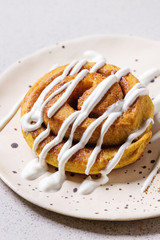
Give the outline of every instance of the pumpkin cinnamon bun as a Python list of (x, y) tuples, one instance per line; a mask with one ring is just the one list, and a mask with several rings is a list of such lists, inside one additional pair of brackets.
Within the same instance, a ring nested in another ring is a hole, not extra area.
[(78, 62), (74, 61), (67, 65), (58, 67), (46, 74), (40, 79), (30, 88), (23, 101), (21, 107), (21, 120), (23, 136), (30, 147), (36, 154), (41, 165), (45, 167), (46, 163), (53, 166), (58, 167), (62, 175), (67, 171), (85, 174), (96, 174), (106, 170), (108, 174), (112, 168), (120, 168), (136, 161), (141, 157), (152, 135), (151, 130), (154, 112), (154, 107), (146, 88), (136, 77), (131, 74), (129, 68), (121, 69), (114, 65), (106, 64), (105, 60), (102, 58), (95, 62), (88, 62), (84, 59)]

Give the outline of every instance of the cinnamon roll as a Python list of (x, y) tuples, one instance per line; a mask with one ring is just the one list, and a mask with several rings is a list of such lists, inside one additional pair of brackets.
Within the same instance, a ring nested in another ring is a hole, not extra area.
[[(21, 105), (21, 120), (23, 136), (30, 147), (36, 154), (41, 165), (45, 167), (46, 163), (59, 168), (62, 176), (65, 170), (76, 173), (94, 174), (101, 173), (109, 166), (110, 169), (123, 167), (136, 161), (141, 157), (152, 135), (151, 130), (154, 113), (154, 107), (152, 101), (148, 95), (148, 91), (143, 84), (141, 84), (137, 78), (131, 74), (129, 69), (121, 69), (113, 65), (107, 64), (103, 58), (95, 62), (88, 62), (84, 59), (78, 62), (74, 61), (68, 65), (58, 67), (46, 74), (31, 87), (25, 97)], [(106, 173), (111, 172), (108, 169)]]

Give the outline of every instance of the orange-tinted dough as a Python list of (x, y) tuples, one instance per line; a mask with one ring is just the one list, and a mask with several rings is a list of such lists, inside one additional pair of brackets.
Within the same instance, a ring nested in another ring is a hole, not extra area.
[[(149, 96), (145, 95), (138, 98), (128, 110), (118, 118), (105, 134), (103, 141), (103, 148), (91, 170), (90, 173), (93, 174), (97, 173), (106, 166), (109, 160), (114, 156), (120, 145), (124, 143), (129, 135), (138, 128), (149, 118), (153, 118), (154, 110), (153, 104)], [(38, 156), (45, 144), (56, 136), (62, 124), (67, 117), (75, 111), (80, 110), (83, 103), (92, 92), (98, 84), (108, 76), (119, 69), (115, 66), (107, 64), (96, 73), (89, 73), (77, 86), (67, 101), (56, 113), (50, 120), (47, 116), (47, 111), (61, 96), (63, 92), (56, 96), (45, 106), (43, 115), (45, 126), (49, 123), (53, 134), (41, 143), (39, 145), (37, 152)], [(122, 78), (119, 83), (115, 83), (109, 90), (97, 106), (93, 110), (87, 119), (79, 126), (77, 128), (74, 135), (74, 140), (75, 142), (79, 141), (82, 135), (86, 129), (97, 117), (101, 116), (110, 105), (124, 98), (126, 94), (138, 81), (132, 74), (128, 74), (127, 76)], [(62, 66), (48, 73), (34, 84), (32, 88), (30, 88), (23, 101), (21, 107), (21, 116), (30, 111), (34, 103), (44, 88), (59, 75), (61, 75), (66, 66)], [(88, 158), (99, 137), (102, 123), (94, 132), (89, 141), (89, 145), (77, 152), (66, 164), (66, 170), (73, 172), (84, 173)], [(130, 145), (128, 149), (125, 152), (117, 167), (122, 167), (136, 161), (136, 160), (140, 158), (151, 137), (151, 124), (145, 133), (136, 141)], [(59, 152), (63, 144), (64, 143), (60, 143), (51, 150), (48, 154), (46, 160), (48, 163), (54, 166), (58, 166), (57, 157)], [(37, 135), (45, 129), (42, 125), (38, 130), (30, 132), (23, 133), (25, 139), (31, 148)], [(68, 76), (61, 82), (54, 87), (47, 95), (45, 99), (57, 89), (65, 83), (70, 81), (78, 75), (76, 74), (72, 76)], [(88, 63), (82, 68), (90, 69), (94, 63)], [(65, 140), (69, 137), (71, 126), (65, 134)]]

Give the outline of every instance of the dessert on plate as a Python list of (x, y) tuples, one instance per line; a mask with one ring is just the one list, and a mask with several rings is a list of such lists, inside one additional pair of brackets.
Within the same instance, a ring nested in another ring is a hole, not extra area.
[[(136, 161), (141, 157), (152, 136), (151, 128), (153, 123), (154, 111), (154, 106), (147, 89), (145, 85), (150, 77), (157, 76), (154, 71), (149, 72), (140, 82), (136, 77), (131, 74), (130, 69), (126, 68), (120, 68), (113, 65), (107, 64), (103, 56), (97, 54), (90, 62), (85, 58), (79, 61), (74, 61), (67, 65), (63, 66), (57, 67), (46, 74), (31, 87), (21, 103), (21, 122), (23, 135), (27, 143), (33, 150), (37, 157), (24, 169), (23, 176), (29, 179), (37, 178), (47, 170), (48, 164), (58, 168), (57, 172), (42, 180), (40, 185), (42, 190), (46, 190), (51, 191), (60, 189), (66, 177), (65, 171), (90, 175), (79, 188), (79, 192), (86, 194), (91, 192), (98, 186), (107, 183), (108, 179), (108, 174), (115, 168), (120, 168)], [(101, 178), (97, 180), (93, 180), (91, 175), (101, 173)]]

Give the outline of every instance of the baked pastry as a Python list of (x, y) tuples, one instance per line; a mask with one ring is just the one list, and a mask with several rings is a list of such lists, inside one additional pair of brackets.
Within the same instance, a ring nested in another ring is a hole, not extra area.
[[(76, 63), (74, 62), (69, 65), (58, 67), (45, 75), (40, 79), (30, 88), (21, 105), (22, 128), (23, 136), (30, 147), (34, 149), (37, 156), (40, 156), (40, 161), (43, 166), (45, 162), (51, 165), (58, 167), (63, 171), (63, 167), (67, 171), (78, 173), (95, 174), (100, 173), (114, 157), (117, 152), (120, 156), (115, 168), (120, 168), (136, 161), (141, 157), (152, 135), (151, 131), (152, 121), (154, 113), (154, 107), (152, 102), (145, 87), (140, 84), (138, 79), (131, 74), (128, 69), (120, 69), (116, 66), (104, 63), (102, 59), (99, 63), (82, 61)], [(142, 128), (144, 130), (137, 135), (133, 134)], [(120, 154), (118, 151), (122, 146), (126, 146)], [(134, 135), (132, 140), (129, 136)], [(89, 158), (91, 162), (88, 164)], [(130, 144), (125, 145), (126, 142)], [(92, 160), (90, 158), (92, 153)]]

